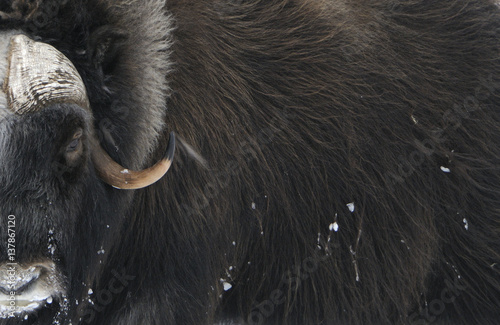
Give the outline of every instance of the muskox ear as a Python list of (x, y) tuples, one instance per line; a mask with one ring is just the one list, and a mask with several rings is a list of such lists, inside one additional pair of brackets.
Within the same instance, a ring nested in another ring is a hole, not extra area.
[(128, 34), (124, 31), (118, 28), (111, 26), (102, 26), (92, 32), (89, 38), (88, 45), (88, 51), (89, 57), (95, 67), (100, 70), (103, 76), (112, 73), (114, 67), (121, 51), (125, 43), (128, 38)]

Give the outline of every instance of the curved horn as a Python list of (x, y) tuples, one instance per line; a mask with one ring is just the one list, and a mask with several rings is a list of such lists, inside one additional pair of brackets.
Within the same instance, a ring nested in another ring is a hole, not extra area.
[[(4, 90), (7, 95), (8, 105), (13, 112), (20, 115), (28, 113), (36, 112), (51, 104), (60, 103), (74, 103), (87, 110), (92, 117), (92, 113), (85, 86), (77, 70), (70, 60), (59, 51), (50, 45), (32, 40), (24, 35), (16, 35), (11, 38), (9, 53), (9, 68), (4, 84)], [(163, 159), (150, 168), (140, 171), (129, 170), (116, 163), (105, 151), (95, 137), (94, 133), (90, 131), (92, 147), (92, 160), (98, 174), (104, 182), (118, 189), (137, 189), (149, 186), (163, 177), (170, 167), (174, 156), (175, 146), (175, 135), (171, 133), (167, 151)]]
[(156, 182), (164, 176), (169, 169), (173, 160), (175, 149), (175, 134), (171, 132), (169, 142), (164, 158), (158, 162), (153, 166), (147, 169), (140, 171), (135, 171), (124, 168), (113, 160), (104, 150), (101, 146), (96, 146), (97, 150), (94, 150), (92, 157), (99, 177), (107, 183), (118, 189), (137, 189), (146, 187)]
[(35, 112), (53, 103), (60, 103), (69, 102), (74, 103), (90, 111), (88, 99), (84, 84), (77, 70), (69, 59), (51, 45), (34, 41), (24, 35), (16, 35), (11, 38), (9, 53), (9, 67), (4, 85), (7, 96), (9, 107), (14, 113), (21, 115), (25, 113)]

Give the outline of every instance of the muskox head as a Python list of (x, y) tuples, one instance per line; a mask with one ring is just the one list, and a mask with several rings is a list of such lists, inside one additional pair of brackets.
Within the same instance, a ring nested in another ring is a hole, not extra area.
[[(53, 318), (55, 313), (64, 312), (70, 290), (84, 290), (85, 269), (95, 267), (95, 258), (86, 255), (88, 247), (80, 249), (75, 243), (87, 243), (104, 236), (97, 211), (111, 210), (108, 214), (120, 215), (118, 204), (128, 199), (109, 186), (119, 189), (136, 189), (148, 186), (161, 178), (170, 167), (174, 151), (174, 138), (172, 134), (164, 158), (153, 166), (141, 171), (128, 170), (113, 160), (101, 146), (94, 130), (94, 120), (85, 85), (76, 68), (67, 57), (50, 45), (35, 41), (20, 32), (11, 32), (0, 33), (0, 79), (3, 83), (3, 90), (0, 94), (0, 211), (1, 219), (0, 230), (2, 240), (0, 244), (0, 318), (23, 317), (36, 312), (40, 320)], [(80, 229), (97, 229), (94, 234), (81, 234)], [(116, 202), (105, 207), (106, 202)]]

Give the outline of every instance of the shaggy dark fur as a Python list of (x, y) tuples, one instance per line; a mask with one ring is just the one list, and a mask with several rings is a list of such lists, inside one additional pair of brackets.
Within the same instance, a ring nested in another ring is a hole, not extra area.
[[(478, 0), (449, 1), (225, 0), (117, 0), (29, 1), (2, 1), (1, 29), (22, 29), (35, 38), (54, 45), (74, 62), (88, 87), (95, 128), (109, 154), (131, 169), (149, 165), (161, 156), (166, 145), (166, 129), (175, 131), (184, 144), (166, 178), (149, 188), (132, 192), (114, 190), (97, 179), (88, 157), (79, 168), (62, 174), (49, 168), (75, 123), (88, 129), (89, 118), (74, 107), (54, 107), (34, 116), (1, 122), (0, 217), (16, 213), (26, 233), (19, 236), (23, 259), (48, 255), (36, 246), (46, 240), (47, 229), (54, 227), (59, 247), (54, 258), (68, 280), (68, 298), (22, 323), (47, 325), (54, 316), (60, 323), (85, 324), (206, 324), (231, 320), (244, 324), (496, 324), (500, 318), (500, 57), (499, 53), (500, 13), (494, 1)], [(103, 303), (98, 297), (118, 277), (125, 288)], [(20, 199), (36, 183), (36, 195)], [(201, 163), (192, 152), (199, 152), (205, 163)], [(12, 318), (0, 324), (21, 323)]]

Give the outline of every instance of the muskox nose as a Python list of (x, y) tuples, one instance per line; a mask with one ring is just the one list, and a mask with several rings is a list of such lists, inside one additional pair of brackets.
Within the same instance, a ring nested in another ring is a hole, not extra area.
[(5, 264), (0, 270), (0, 292), (6, 295), (10, 295), (12, 291), (17, 294), (21, 294), (26, 291), (30, 289), (40, 277), (43, 268), (32, 266), (28, 268), (23, 268), (16, 264)]
[(0, 318), (12, 315), (18, 315), (32, 312), (46, 305), (52, 303), (54, 299), (60, 299), (64, 292), (63, 285), (63, 277), (59, 274), (55, 265), (52, 261), (46, 261), (41, 263), (25, 265), (6, 263), (0, 264)]

